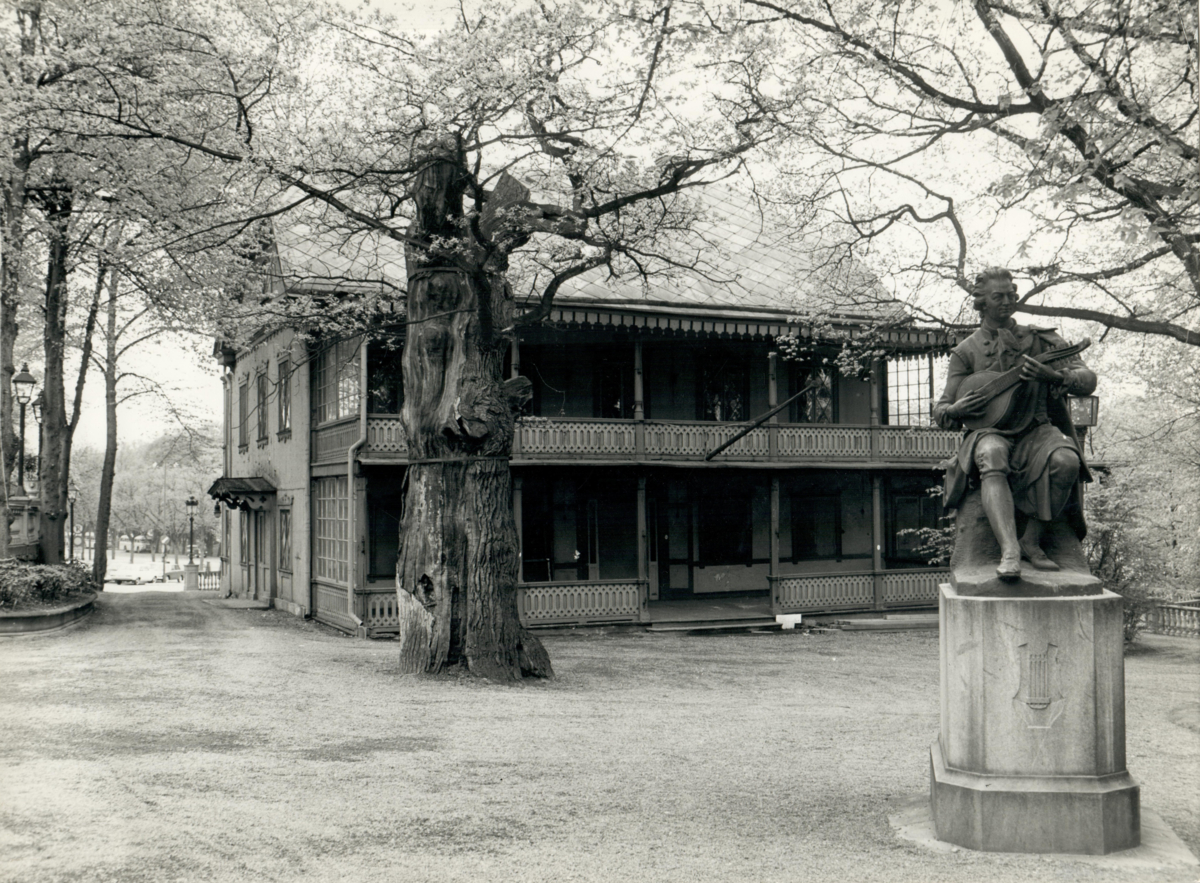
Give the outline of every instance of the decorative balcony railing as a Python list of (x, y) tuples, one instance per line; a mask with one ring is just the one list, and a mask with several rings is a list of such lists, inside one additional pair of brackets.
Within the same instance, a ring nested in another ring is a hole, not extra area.
[(811, 574), (785, 574), (770, 577), (773, 610), (778, 613), (791, 613), (857, 609), (870, 609), (876, 606), (877, 581), (880, 594), (879, 605), (885, 608), (938, 604), (938, 585), (949, 580), (949, 571), (940, 569), (914, 569), (893, 571)]
[[(552, 460), (565, 457), (615, 461), (697, 461), (744, 429), (743, 424), (694, 421), (647, 420), (643, 421), (572, 418), (523, 418), (517, 422), (513, 451), (515, 461)], [(922, 427), (790, 424), (757, 427), (716, 456), (715, 462), (861, 461), (926, 462), (942, 460), (955, 452), (960, 438), (957, 433)], [(370, 416), (367, 421), (367, 440), (363, 456), (402, 460), (407, 448), (398, 416)], [(355, 437), (354, 431), (336, 436), (324, 429), (314, 432), (314, 462), (338, 459), (330, 450), (335, 443), (343, 443), (342, 456)], [(318, 439), (323, 446), (318, 453)]]
[(643, 612), (648, 598), (646, 582), (635, 580), (545, 583), (521, 585), (518, 589), (518, 608), (521, 621), (527, 625), (541, 625), (559, 623), (620, 622), (638, 622)]

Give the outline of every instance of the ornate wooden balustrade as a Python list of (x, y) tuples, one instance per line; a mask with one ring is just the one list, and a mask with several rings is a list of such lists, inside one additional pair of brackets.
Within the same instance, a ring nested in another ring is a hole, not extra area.
[(886, 608), (938, 604), (938, 584), (948, 581), (949, 570), (916, 569), (895, 571), (810, 574), (786, 574), (769, 577), (773, 610), (777, 613), (797, 613), (835, 610), (870, 609), (875, 608), (876, 576), (880, 583), (882, 605)]
[(533, 418), (520, 420), (517, 425), (514, 443), (514, 458), (535, 458), (539, 456), (572, 455), (628, 460), (636, 457), (636, 425), (633, 421), (613, 420), (555, 419)]
[(560, 623), (638, 622), (644, 613), (647, 596), (646, 582), (634, 580), (544, 583), (523, 585), (518, 588), (518, 608), (521, 621), (526, 625), (542, 625)]
[[(645, 421), (568, 418), (523, 418), (517, 422), (513, 460), (534, 462), (569, 457), (618, 462), (698, 461), (744, 428), (741, 424), (689, 421)], [(844, 461), (931, 462), (947, 458), (957, 450), (959, 434), (925, 427), (872, 427), (845, 425), (782, 424), (758, 427), (720, 454), (715, 462), (797, 462)], [(406, 445), (398, 416), (370, 416), (367, 421), (367, 440), (363, 455), (377, 459), (405, 459)], [(314, 431), (314, 462), (334, 461), (344, 454), (355, 437), (354, 426), (341, 425)]]
[(1190, 603), (1160, 603), (1156, 605), (1150, 619), (1151, 628), (1155, 633), (1176, 636), (1200, 637), (1200, 603), (1192, 602)]
[(355, 590), (356, 612), (369, 636), (399, 632), (399, 610), (395, 585), (361, 587)]

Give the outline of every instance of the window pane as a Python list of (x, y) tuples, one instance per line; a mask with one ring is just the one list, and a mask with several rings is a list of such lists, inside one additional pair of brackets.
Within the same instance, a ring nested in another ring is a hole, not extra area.
[(796, 423), (818, 423), (831, 424), (836, 422), (836, 371), (833, 367), (825, 365), (807, 365), (792, 363), (789, 379), (789, 397), (794, 396), (810, 387), (804, 394), (789, 405), (789, 421)]
[(239, 386), (238, 399), (238, 434), (239, 446), (246, 446), (248, 443), (248, 429), (247, 424), (249, 405), (249, 389), (248, 384), (242, 384)]
[(278, 417), (279, 431), (283, 432), (291, 429), (291, 365), (289, 360), (281, 360), (278, 367), (279, 377), (277, 389), (278, 395)]
[(703, 347), (696, 350), (698, 365), (698, 398), (697, 419), (713, 421), (743, 421), (749, 419), (748, 407), (749, 389), (749, 352), (730, 348), (716, 347)]
[(281, 509), (278, 514), (279, 518), (279, 569), (291, 572), (292, 567), (291, 562), (292, 553), (291, 546), (291, 512), (287, 509)]
[(704, 489), (697, 509), (699, 522), (698, 529), (699, 548), (697, 558), (701, 565), (752, 564), (752, 542), (753, 534), (751, 492), (750, 487), (744, 482), (730, 480), (715, 482)]
[(840, 558), (842, 554), (841, 541), (841, 495), (797, 495), (792, 497), (792, 560)]
[(265, 372), (258, 375), (256, 379), (257, 393), (256, 419), (257, 423), (257, 440), (266, 440), (268, 435), (268, 421), (269, 381)]
[(368, 350), (368, 409), (370, 413), (389, 414), (400, 414), (403, 402), (403, 347), (399, 342), (389, 339), (372, 342)]
[(345, 583), (348, 579), (349, 546), (348, 488), (346, 476), (313, 479), (314, 527), (314, 576)]

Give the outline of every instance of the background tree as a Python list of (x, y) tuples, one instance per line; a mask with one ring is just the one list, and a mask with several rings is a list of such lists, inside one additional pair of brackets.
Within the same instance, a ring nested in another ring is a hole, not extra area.
[[(501, 378), (502, 359), (517, 323), (541, 321), (560, 286), (589, 271), (648, 276), (697, 264), (695, 254), (673, 254), (671, 245), (699, 212), (686, 190), (736, 174), (748, 153), (773, 135), (773, 124), (746, 86), (759, 76), (751, 36), (716, 36), (669, 3), (593, 4), (566, 2), (462, 16), (455, 28), (429, 38), (405, 33), (383, 18), (333, 17), (314, 23), (300, 10), (262, 4), (173, 6), (153, 9), (145, 25), (163, 48), (139, 93), (111, 96), (103, 122), (62, 107), (45, 109), (92, 132), (101, 124), (113, 140), (166, 142), (277, 183), (261, 214), (283, 225), (289, 208), (318, 203), (326, 231), (368, 232), (400, 242), (408, 251), (404, 419), (411, 456), (399, 578), (405, 666), (432, 672), (460, 665), (475, 674), (506, 680), (551, 672), (538, 641), (518, 626), (515, 604), (516, 556), (507, 464), (514, 412), (526, 386)], [(189, 97), (203, 93), (208, 111), (198, 119)]]
[[(104, 290), (114, 306), (119, 287), (140, 297), (141, 306), (119, 320), (111, 331), (124, 338), (110, 355), (119, 357), (135, 344), (174, 328), (214, 330), (213, 294), (243, 272), (241, 237), (252, 223), (244, 218), (253, 211), (238, 201), (239, 174), (225, 163), (167, 141), (116, 138), (97, 120), (109, 120), (122, 99), (135, 100), (143, 113), (160, 114), (168, 103), (187, 101), (197, 126), (204, 126), (206, 104), (194, 81), (156, 81), (151, 73), (177, 45), (162, 46), (154, 29), (156, 4), (133, 0), (83, 5), (69, 0), (38, 0), (16, 6), (15, 19), (4, 22), (8, 97), (14, 99), (1, 119), (15, 146), (8, 177), (5, 228), (18, 250), (5, 249), (5, 281), (28, 293), (31, 260), (37, 257), (45, 268), (41, 292), (28, 311), (42, 337), (40, 368), (43, 379), (42, 456), (39, 461), (41, 555), (50, 563), (62, 560), (72, 446)], [(16, 299), (6, 294), (0, 305), (0, 341), (16, 337)], [(71, 373), (66, 360), (70, 346), (78, 347), (79, 368)], [(11, 350), (0, 346), (0, 365), (12, 363)], [(137, 332), (129, 331), (130, 314), (137, 319)], [(147, 317), (154, 317), (155, 331), (147, 331)]]
[(870, 6), (836, 0), (748, 0), (743, 6), (748, 26), (780, 35), (779, 75), (809, 114), (795, 133), (791, 159), (784, 157), (792, 193), (822, 203), (821, 224), (852, 253), (867, 260), (892, 282), (893, 290), (928, 318), (956, 324), (962, 300), (946, 297), (948, 281), (965, 288), (973, 271), (990, 264), (1004, 264), (1033, 283), (1022, 287), (1021, 309), (1034, 315), (1088, 320), (1105, 326), (1200, 345), (1200, 203), (1196, 4), (1178, 0), (1081, 4), (1057, 0), (979, 0), (958, 4), (930, 4), (914, 0), (890, 0)]

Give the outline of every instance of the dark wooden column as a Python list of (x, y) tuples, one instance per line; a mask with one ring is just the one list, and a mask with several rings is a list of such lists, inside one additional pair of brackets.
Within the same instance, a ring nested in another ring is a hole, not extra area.
[[(645, 454), (645, 429), (644, 425), (645, 415), (644, 403), (643, 348), (641, 339), (635, 339), (633, 344), (634, 362), (633, 390), (634, 402), (635, 436), (635, 453), (640, 458)], [(640, 507), (638, 512), (642, 512), (644, 518), (644, 507)]]
[[(779, 576), (779, 545), (780, 497), (780, 482), (777, 475), (772, 475), (770, 481), (770, 498), (769, 567), (769, 577), (773, 578)], [(773, 608), (775, 604), (775, 583), (769, 579), (769, 585), (771, 592), (771, 601)]]
[[(778, 404), (778, 384), (777, 380), (778, 354), (772, 350), (768, 355), (768, 408), (773, 410)], [(773, 461), (778, 459), (779, 414), (774, 414), (769, 419), (768, 429), (769, 437), (769, 459)], [(777, 480), (773, 485), (777, 491)]]
[(884, 541), (883, 528), (882, 493), (881, 487), (882, 479), (879, 473), (873, 473), (871, 477), (872, 529), (872, 543), (874, 606), (876, 610), (883, 609), (884, 604), (883, 593), (883, 566), (882, 545)]
[(647, 618), (649, 597), (647, 519), (646, 513), (647, 497), (647, 483), (645, 475), (639, 475), (637, 482), (636, 514), (637, 522), (637, 571), (638, 575), (640, 608), (639, 617), (643, 621)]

